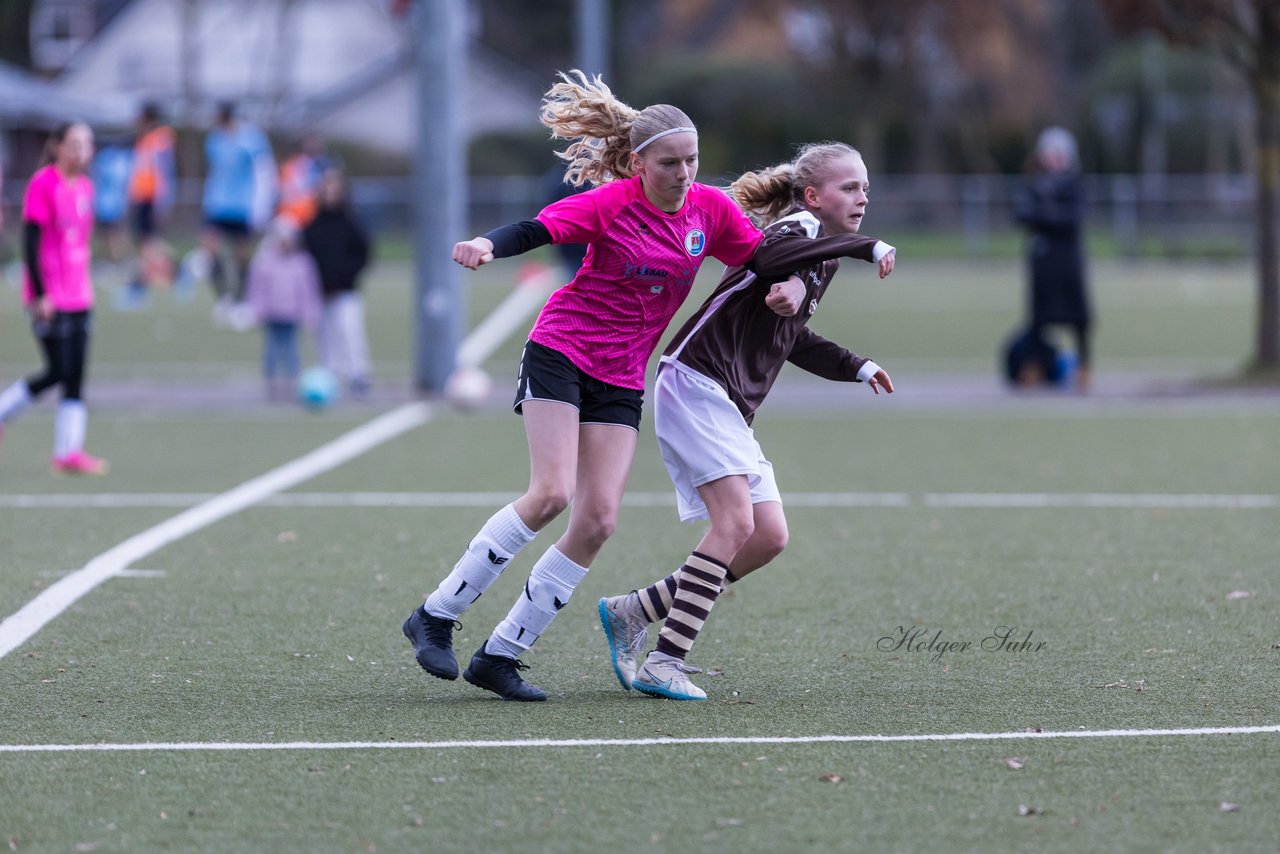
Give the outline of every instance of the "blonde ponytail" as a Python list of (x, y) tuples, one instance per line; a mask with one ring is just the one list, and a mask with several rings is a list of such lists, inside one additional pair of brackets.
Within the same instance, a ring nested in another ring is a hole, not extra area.
[(755, 172), (746, 172), (730, 185), (730, 194), (737, 204), (759, 225), (763, 227), (779, 218), (792, 208), (797, 200), (794, 185), (794, 170), (791, 163), (784, 163)]
[(589, 79), (581, 70), (559, 73), (560, 82), (553, 84), (544, 97), (539, 116), (540, 122), (550, 130), (553, 139), (574, 140), (564, 151), (556, 153), (566, 164), (565, 181), (579, 187), (585, 182), (600, 185), (617, 178), (632, 177), (631, 154), (655, 135), (676, 128), (693, 127), (691, 120), (680, 109), (667, 105), (654, 105), (638, 111), (617, 99), (599, 75)]
[(741, 208), (761, 227), (765, 226), (783, 216), (796, 205), (802, 205), (804, 188), (821, 184), (831, 161), (850, 156), (862, 158), (858, 151), (845, 143), (835, 142), (805, 144), (792, 161), (755, 172), (748, 172), (739, 177), (730, 187), (730, 194)]

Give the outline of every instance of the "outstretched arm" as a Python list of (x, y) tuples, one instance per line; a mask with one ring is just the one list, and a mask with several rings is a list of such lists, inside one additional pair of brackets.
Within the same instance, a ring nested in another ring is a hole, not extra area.
[(523, 253), (552, 242), (550, 233), (545, 226), (534, 219), (500, 227), (473, 239), (455, 244), (452, 259), (463, 266), (473, 270), (497, 258), (509, 257)]
[(892, 393), (894, 389), (890, 377), (873, 361), (857, 354), (819, 335), (806, 327), (798, 337), (788, 357), (788, 361), (806, 371), (826, 379), (848, 382), (866, 382), (877, 395), (881, 387), (888, 393)]
[(843, 234), (834, 236), (810, 238), (801, 226), (786, 225), (766, 235), (749, 264), (761, 278), (780, 280), (793, 272), (824, 261), (847, 257), (856, 258), (879, 264), (882, 279), (892, 271), (895, 248), (873, 237), (857, 234)]

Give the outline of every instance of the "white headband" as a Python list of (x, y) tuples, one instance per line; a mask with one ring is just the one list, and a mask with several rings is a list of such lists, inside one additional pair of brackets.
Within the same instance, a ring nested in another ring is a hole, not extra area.
[(638, 153), (647, 146), (655, 141), (671, 134), (685, 132), (690, 132), (697, 133), (696, 128), (683, 126), (668, 129), (660, 132), (649, 138), (633, 149), (634, 153)]

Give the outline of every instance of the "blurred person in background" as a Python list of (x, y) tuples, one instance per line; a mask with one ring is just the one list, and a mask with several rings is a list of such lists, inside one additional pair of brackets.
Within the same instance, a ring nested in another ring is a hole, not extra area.
[(31, 317), (32, 329), (45, 356), (43, 372), (18, 381), (0, 392), (0, 430), (29, 404), (55, 385), (61, 386), (62, 398), (56, 411), (52, 466), (55, 473), (101, 475), (107, 471), (107, 462), (84, 452), (88, 416), (83, 398), (94, 295), (91, 277), (91, 241), (94, 224), (93, 184), (87, 173), (93, 158), (93, 132), (87, 125), (76, 121), (57, 128), (48, 142), (44, 162), (28, 184), (22, 211), (22, 234), (25, 277), (22, 297)]
[[(7, 161), (3, 138), (0, 135), (0, 235), (4, 235), (5, 217), (5, 205), (6, 201), (4, 193), (4, 182), (5, 172), (7, 168)], [(0, 248), (3, 248), (3, 243), (0, 243)], [(0, 255), (0, 260), (2, 260), (3, 255)]]
[[(255, 233), (267, 223), (274, 208), (277, 181), (274, 157), (267, 136), (253, 124), (238, 117), (234, 103), (225, 102), (219, 105), (215, 123), (206, 136), (205, 149), (207, 167), (202, 206), (204, 224), (197, 247), (184, 263), (189, 269), (184, 275), (194, 278), (209, 278), (214, 288), (215, 302), (213, 319), (216, 326), (245, 330), (252, 324), (252, 313), (243, 311), (241, 305)], [(235, 264), (234, 279), (221, 255), (225, 244), (230, 244)]]
[(148, 103), (141, 108), (137, 121), (137, 131), (128, 186), (132, 231), (137, 258), (135, 271), (128, 287), (128, 294), (139, 304), (145, 301), (149, 287), (168, 285), (173, 281), (173, 267), (170, 249), (160, 235), (160, 224), (172, 208), (175, 188), (175, 136), (173, 130), (164, 123), (158, 104)]
[[(0, 264), (7, 264), (9, 252), (8, 242), (5, 231), (5, 206), (6, 202), (4, 192), (4, 176), (7, 165), (3, 140), (0, 137)], [(4, 273), (7, 275), (7, 268)]]
[(315, 216), (317, 208), (317, 198), (321, 181), (330, 164), (319, 136), (315, 134), (307, 134), (298, 142), (295, 150), (281, 165), (279, 183), (279, 199), (276, 214), (291, 217), (299, 229), (305, 228)]
[(22, 274), (22, 263), (11, 230), (6, 231), (6, 217), (7, 199), (4, 192), (5, 175), (8, 165), (4, 136), (0, 133), (0, 281), (5, 281), (17, 288)]
[(360, 291), (362, 274), (370, 258), (370, 242), (365, 230), (356, 219), (350, 206), (344, 173), (336, 168), (328, 168), (320, 180), (316, 213), (303, 232), (303, 243), (316, 262), (323, 295), (323, 313), (316, 337), (321, 364), (346, 383), (356, 397), (366, 395), (370, 386), (370, 355), (365, 323), (364, 302)]
[(263, 371), (268, 398), (272, 400), (290, 400), (301, 369), (298, 329), (316, 330), (321, 316), (320, 278), (313, 258), (302, 246), (300, 234), (292, 218), (281, 216), (273, 220), (253, 257), (247, 273), (246, 301), (263, 333)]
[(132, 151), (126, 141), (113, 139), (109, 142), (105, 139), (94, 155), (90, 169), (90, 179), (94, 188), (94, 213), (97, 229), (105, 250), (106, 260), (113, 265), (118, 265), (125, 259), (127, 248), (126, 216), (129, 202), (128, 189), (132, 164)]
[(1092, 314), (1083, 249), (1082, 228), (1084, 193), (1075, 138), (1068, 130), (1050, 126), (1039, 135), (1032, 158), (1029, 179), (1016, 197), (1015, 218), (1030, 232), (1028, 314), (1026, 329), (1012, 340), (1006, 349), (1006, 371), (1011, 381), (1021, 386), (1067, 381), (1072, 373), (1047, 335), (1052, 327), (1065, 326), (1073, 333), (1075, 346), (1074, 376), (1077, 389), (1087, 392), (1091, 381), (1091, 355)]

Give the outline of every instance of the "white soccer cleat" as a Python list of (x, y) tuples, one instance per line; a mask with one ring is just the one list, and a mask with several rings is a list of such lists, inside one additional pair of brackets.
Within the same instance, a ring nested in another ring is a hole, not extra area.
[(636, 673), (638, 656), (647, 646), (648, 624), (639, 605), (638, 596), (634, 591), (626, 595), (599, 599), (598, 608), (599, 616), (605, 637), (609, 645), (611, 660), (618, 680), (625, 689), (630, 690)]
[(676, 659), (665, 656), (659, 659), (656, 652), (650, 654), (633, 679), (633, 688), (647, 694), (679, 700), (707, 700), (707, 694), (688, 679), (688, 673), (701, 671), (697, 668), (691, 667)]

